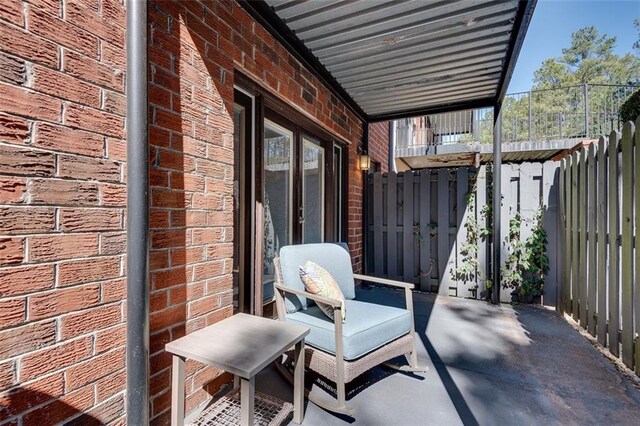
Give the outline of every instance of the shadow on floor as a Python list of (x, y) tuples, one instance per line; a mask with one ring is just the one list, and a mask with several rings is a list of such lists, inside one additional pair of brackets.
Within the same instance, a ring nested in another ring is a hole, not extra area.
[[(409, 425), (562, 424), (636, 424), (640, 414), (640, 393), (618, 373), (616, 369), (581, 336), (561, 318), (547, 309), (528, 306), (491, 305), (484, 302), (416, 293), (414, 297), (416, 329), (419, 339), (419, 361), (430, 369), (419, 376), (424, 380), (379, 367), (362, 376), (349, 392), (349, 402), (357, 411), (353, 419), (335, 416), (308, 402), (304, 425)], [(257, 388), (286, 400), (291, 401), (291, 387), (272, 369), (266, 369), (257, 379)], [(373, 288), (357, 292), (360, 300), (403, 306), (404, 293), (389, 289)], [(312, 392), (324, 392), (317, 385)]]

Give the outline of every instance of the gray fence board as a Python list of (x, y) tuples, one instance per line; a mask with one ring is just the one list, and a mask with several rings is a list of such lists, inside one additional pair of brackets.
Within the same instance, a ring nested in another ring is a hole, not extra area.
[(620, 136), (618, 132), (614, 131), (610, 134), (608, 152), (609, 152), (608, 191), (609, 226), (608, 230), (609, 240), (609, 280), (608, 284), (609, 316), (608, 328), (609, 344), (609, 349), (614, 356), (619, 356), (619, 326), (620, 322), (619, 315), (619, 252), (618, 240), (619, 230), (619, 223), (618, 169), (618, 160), (619, 162), (618, 149)]
[(587, 251), (587, 208), (587, 150), (580, 150), (580, 157), (578, 181), (579, 211), (579, 284), (578, 288), (579, 306), (579, 322), (582, 327), (586, 327), (588, 321), (587, 314), (587, 266), (588, 262)]
[(438, 262), (439, 294), (448, 296), (450, 279), (446, 273), (450, 250), (449, 244), (450, 238), (448, 233), (449, 227), (449, 174), (447, 169), (439, 169), (437, 172), (437, 198), (439, 207), (437, 217)]
[(419, 267), (420, 289), (424, 291), (430, 291), (432, 270), (431, 249), (431, 220), (430, 216), (431, 194), (431, 172), (428, 170), (421, 170), (419, 174), (420, 183), (419, 188), (419, 198), (420, 202), (419, 217), (419, 228), (420, 232), (419, 245)]
[[(634, 179), (634, 202), (635, 258), (634, 264), (635, 268), (633, 300), (634, 314), (634, 328), (636, 333), (640, 333), (640, 241), (638, 237), (640, 234), (640, 220), (637, 215), (640, 214), (640, 131), (640, 116), (636, 121), (635, 127), (634, 142), (635, 147), (634, 154), (634, 162), (635, 166), (633, 170)], [(636, 374), (640, 374), (640, 343), (636, 339), (634, 354), (634, 362)]]
[(403, 273), (404, 281), (409, 282), (413, 282), (414, 278), (413, 270), (414, 238), (414, 233), (404, 232), (409, 227), (413, 230), (414, 221), (413, 217), (414, 211), (413, 207), (414, 197), (414, 175), (410, 172), (406, 172), (403, 177), (403, 247), (402, 253), (403, 267)]
[(622, 201), (621, 268), (621, 328), (622, 360), (629, 368), (633, 368), (633, 342), (634, 338), (633, 313), (633, 294), (632, 290), (633, 272), (633, 176), (633, 141), (634, 132), (633, 124), (629, 122), (623, 126), (621, 145), (622, 159)]
[(588, 255), (587, 270), (587, 311), (588, 315), (587, 319), (588, 331), (592, 336), (596, 336), (596, 295), (597, 289), (596, 280), (597, 276), (596, 235), (596, 230), (597, 202), (596, 197), (597, 193), (596, 176), (596, 150), (594, 144), (591, 144), (588, 149), (587, 170), (587, 222), (588, 226), (587, 239), (587, 251)]
[[(475, 193), (476, 207), (475, 211), (477, 223), (480, 228), (486, 228), (487, 224), (486, 218), (482, 213), (487, 203), (487, 165), (482, 165), (479, 170), (476, 180), (476, 189)], [(489, 275), (489, 268), (487, 251), (488, 241), (479, 240), (478, 245), (478, 270), (476, 275), (477, 279), (477, 286), (476, 297), (480, 298), (484, 297), (486, 290), (486, 280)]]
[[(398, 209), (397, 196), (397, 190), (387, 192), (387, 257), (386, 255), (388, 265), (387, 272), (388, 277), (392, 279), (398, 279), (398, 255), (397, 232), (398, 218), (397, 213)], [(387, 187), (393, 188), (397, 188), (397, 175), (392, 173), (387, 176)]]
[(607, 192), (607, 160), (606, 155), (608, 142), (606, 138), (602, 137), (599, 140), (597, 152), (597, 192), (597, 251), (598, 255), (597, 276), (597, 337), (598, 341), (601, 345), (605, 346), (607, 342), (606, 334), (607, 330), (607, 241)]
[(571, 314), (575, 320), (579, 320), (578, 302), (579, 300), (579, 260), (580, 256), (579, 251), (578, 195), (578, 182), (579, 160), (579, 153), (575, 152), (572, 156), (572, 165), (571, 202), (572, 248), (571, 292)]

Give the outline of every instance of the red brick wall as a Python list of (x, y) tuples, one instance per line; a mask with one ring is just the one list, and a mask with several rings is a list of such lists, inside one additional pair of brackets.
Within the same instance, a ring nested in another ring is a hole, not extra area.
[(377, 123), (369, 124), (369, 143), (368, 150), (373, 162), (374, 161), (380, 164), (380, 172), (388, 172), (389, 160), (389, 122), (381, 122)]
[(0, 423), (10, 418), (15, 422), (22, 416), (22, 424), (53, 424), (87, 411), (94, 419), (106, 423), (119, 420), (124, 414), (124, 383), (125, 213), (124, 70), (124, 35), (125, 9), (119, 0), (63, 1), (53, 0), (3, 0), (0, 4)]
[[(121, 0), (4, 0), (0, 7), (0, 252), (0, 422), (10, 419), (47, 424), (87, 414), (104, 423), (122, 421), (124, 413), (124, 370), (126, 147), (124, 139), (125, 95), (124, 8)], [(151, 410), (154, 423), (167, 423), (170, 403), (170, 358), (163, 349), (165, 343), (232, 314), (233, 168), (232, 112), (234, 69), (238, 69), (349, 144), (349, 186), (348, 235), (355, 269), (362, 267), (362, 174), (358, 171), (356, 151), (362, 137), (360, 121), (233, 1), (185, 2), (151, 1), (149, 5), (149, 66), (151, 209)], [(202, 402), (227, 379), (217, 371), (187, 363), (188, 410)], [(386, 166), (382, 148), (370, 146), (371, 155)]]

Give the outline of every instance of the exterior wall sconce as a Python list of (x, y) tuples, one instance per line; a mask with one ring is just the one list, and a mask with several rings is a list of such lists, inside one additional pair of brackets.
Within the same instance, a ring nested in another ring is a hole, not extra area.
[(364, 153), (359, 155), (359, 166), (361, 171), (367, 171), (370, 169), (371, 165), (371, 159), (368, 154)]

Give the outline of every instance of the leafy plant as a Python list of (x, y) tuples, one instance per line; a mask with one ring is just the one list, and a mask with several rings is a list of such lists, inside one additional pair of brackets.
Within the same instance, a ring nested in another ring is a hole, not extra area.
[(619, 112), (621, 121), (625, 122), (628, 121), (635, 121), (640, 115), (640, 89), (631, 95), (621, 106)]
[(522, 219), (520, 212), (516, 212), (516, 214), (510, 219), (508, 231), (504, 241), (508, 254), (505, 260), (505, 264), (501, 269), (501, 283), (504, 288), (520, 289), (523, 281), (523, 275), (527, 268), (525, 252), (525, 246), (520, 238)]

